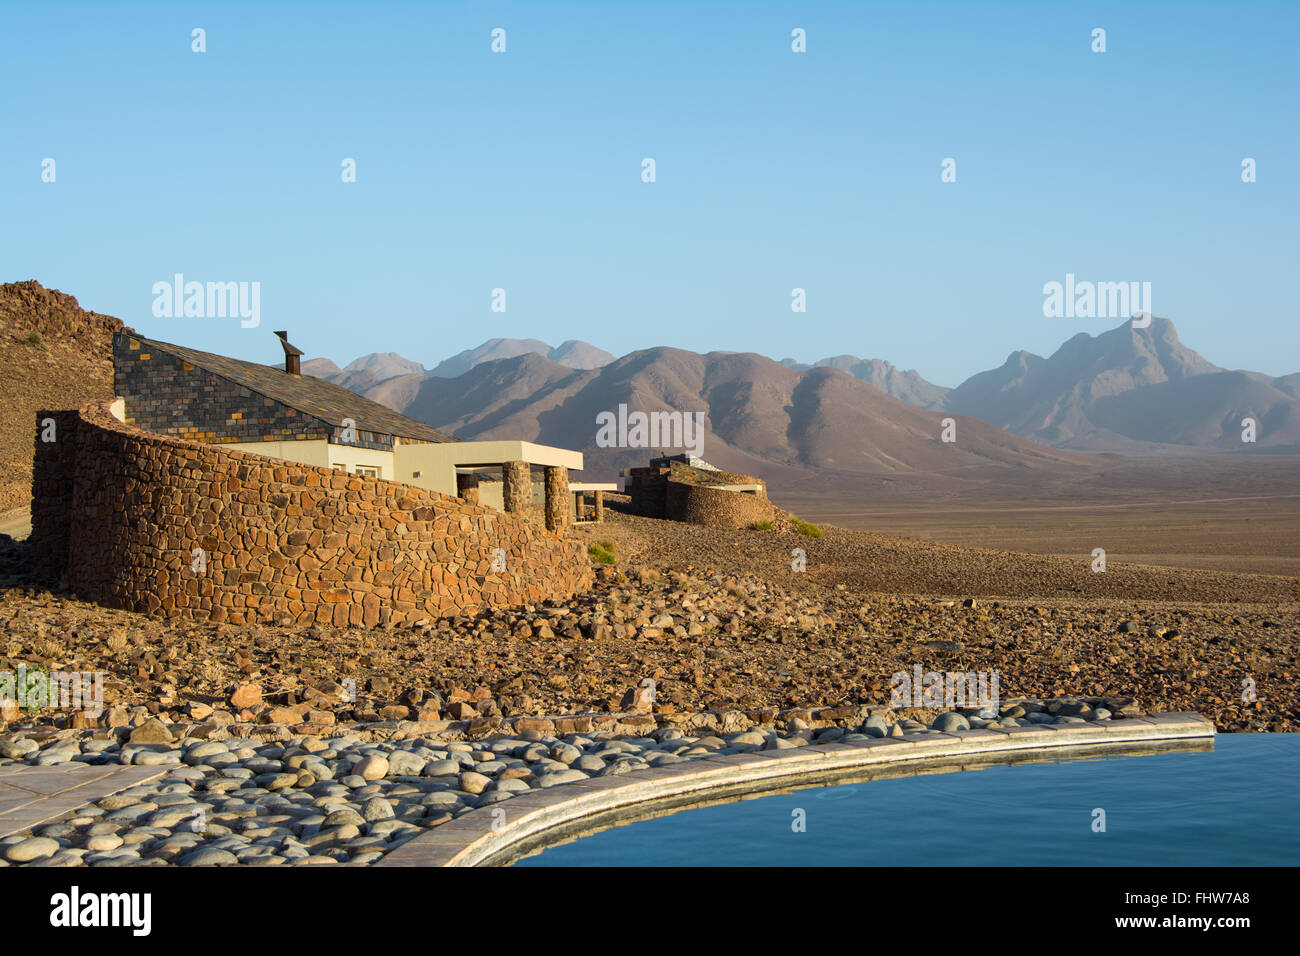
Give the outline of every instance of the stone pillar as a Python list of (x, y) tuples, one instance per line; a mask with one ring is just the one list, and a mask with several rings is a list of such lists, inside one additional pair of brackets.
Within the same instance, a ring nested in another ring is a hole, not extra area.
[(574, 518), (575, 522), (580, 522), (584, 520), (585, 514), (585, 493), (580, 491), (573, 492), (574, 506)]
[(457, 487), (457, 496), (473, 503), (479, 503), (479, 480), (478, 475), (473, 473), (463, 474), (458, 473), (456, 477)]
[(603, 521), (604, 507), (604, 502), (603, 497), (604, 491), (599, 489), (594, 491), (594, 521), (599, 522)]
[(529, 464), (524, 461), (512, 461), (503, 463), (503, 507), (505, 512), (527, 515), (531, 504), (531, 481)]
[(568, 522), (568, 481), (567, 468), (559, 466), (545, 466), (545, 524), (548, 530), (556, 531), (564, 527)]

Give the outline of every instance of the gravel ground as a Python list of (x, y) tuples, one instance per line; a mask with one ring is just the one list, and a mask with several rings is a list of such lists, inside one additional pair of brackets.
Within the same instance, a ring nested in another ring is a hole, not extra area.
[[(236, 626), (168, 621), (98, 607), (22, 585), (22, 546), (0, 547), (0, 576), (9, 574), (10, 587), (0, 587), (0, 669), (27, 667), (104, 672), (109, 726), (126, 722), (110, 709), (141, 704), (170, 722), (225, 725), (260, 720), (319, 734), (347, 721), (423, 720), (619, 711), (644, 679), (656, 681), (655, 713), (885, 703), (893, 674), (920, 664), (925, 670), (999, 671), (1004, 697), (1133, 696), (1155, 710), (1193, 710), (1209, 716), (1220, 730), (1294, 730), (1300, 718), (1299, 581), (1288, 577), (1152, 568), (1113, 569), (1099, 575), (1059, 559), (957, 548), (829, 528), (821, 540), (778, 532), (724, 532), (615, 514), (577, 533), (614, 544), (619, 563), (601, 567), (594, 591), (556, 606), (527, 607), (392, 629)], [(1159, 600), (1101, 593), (1055, 593), (1063, 587), (1109, 590), (1124, 574), (1133, 592), (1160, 594)], [(866, 590), (901, 571), (910, 567), (904, 594)], [(787, 559), (794, 548), (806, 550), (807, 571), (793, 573)], [(1255, 700), (1247, 700), (1242, 681), (1253, 681)]]

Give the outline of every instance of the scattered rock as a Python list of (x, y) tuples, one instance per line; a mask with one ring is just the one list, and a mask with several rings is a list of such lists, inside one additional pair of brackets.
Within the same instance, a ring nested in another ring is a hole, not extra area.
[(942, 732), (958, 731), (971, 729), (968, 719), (960, 713), (955, 711), (948, 711), (938, 715), (932, 724), (931, 729)]
[(172, 734), (164, 724), (154, 717), (148, 720), (132, 731), (129, 736), (129, 741), (134, 744), (147, 744), (170, 743), (175, 739)]
[(253, 683), (244, 683), (237, 686), (230, 694), (229, 699), (230, 704), (239, 709), (250, 709), (260, 706), (262, 699), (261, 687)]
[(4, 858), (13, 863), (25, 863), (51, 856), (61, 848), (56, 840), (45, 837), (32, 837), (11, 845), (4, 849)]
[(386, 777), (390, 768), (389, 762), (385, 757), (377, 755), (371, 755), (364, 758), (353, 767), (353, 772), (366, 780), (377, 780)]

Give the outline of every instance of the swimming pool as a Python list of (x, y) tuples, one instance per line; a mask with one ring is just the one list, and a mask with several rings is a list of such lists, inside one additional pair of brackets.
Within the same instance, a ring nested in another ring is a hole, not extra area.
[(690, 809), (617, 827), (550, 848), (514, 863), (520, 866), (680, 866), (1173, 865), (1293, 865), (1300, 856), (1300, 734), (1218, 735), (1212, 749), (988, 767), (982, 770), (876, 780), (772, 794), (743, 801)]

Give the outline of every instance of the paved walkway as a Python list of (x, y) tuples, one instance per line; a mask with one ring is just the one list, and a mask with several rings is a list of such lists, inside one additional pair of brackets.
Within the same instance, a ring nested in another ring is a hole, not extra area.
[(24, 765), (0, 768), (0, 839), (56, 819), (80, 807), (116, 792), (161, 777), (169, 768), (160, 767), (109, 765), (73, 764), (41, 767)]

